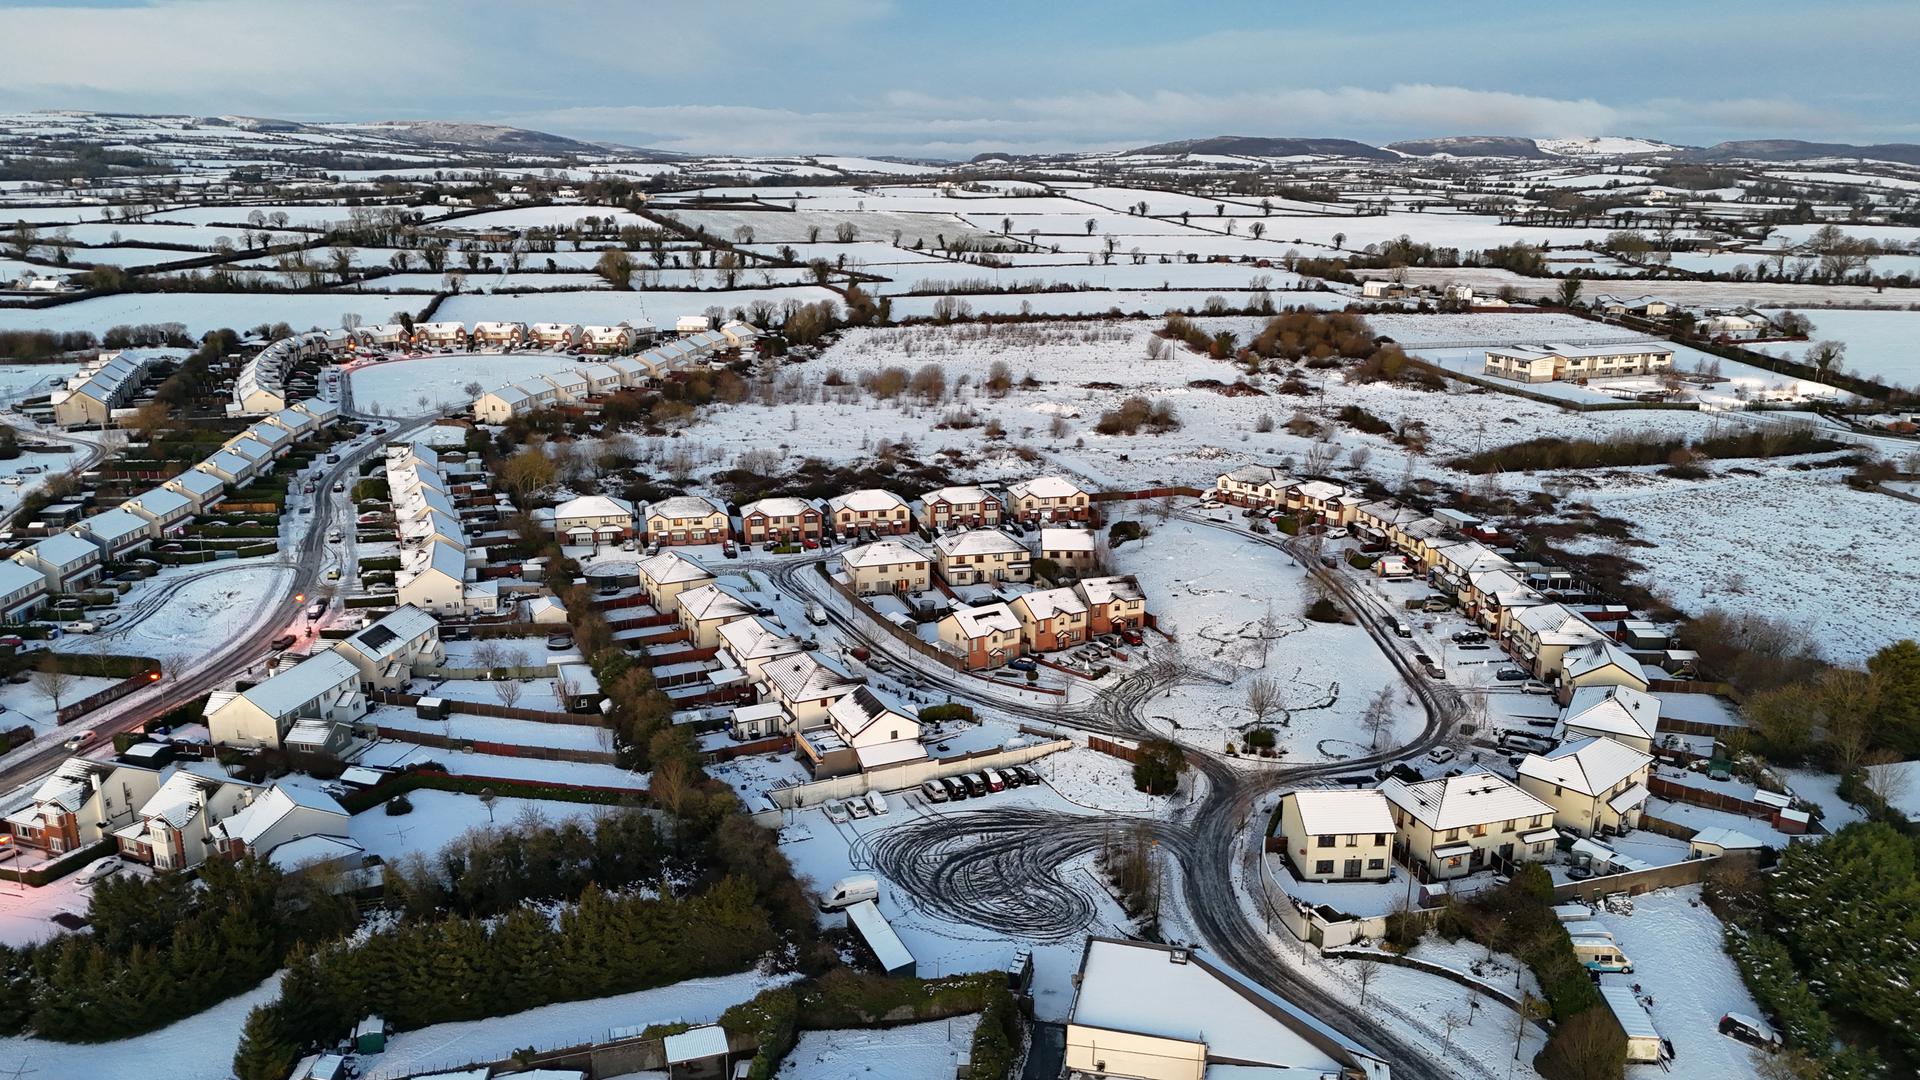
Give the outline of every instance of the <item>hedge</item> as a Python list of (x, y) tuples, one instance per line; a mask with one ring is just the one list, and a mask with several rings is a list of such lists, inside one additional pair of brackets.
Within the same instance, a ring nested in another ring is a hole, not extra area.
[(536, 783), (520, 783), (497, 779), (460, 776), (451, 774), (421, 771), (403, 774), (395, 779), (372, 788), (351, 792), (339, 802), (351, 814), (358, 814), (392, 798), (417, 790), (425, 789), (477, 795), (491, 788), (496, 795), (549, 801), (602, 805), (620, 805), (645, 802), (646, 792), (640, 789), (621, 791), (576, 788)]
[(397, 607), (397, 597), (394, 593), (344, 598), (343, 605), (348, 608)]
[(12, 867), (0, 867), (0, 876), (35, 887), (42, 887), (75, 871), (95, 860), (114, 853), (117, 848), (116, 842), (110, 838), (94, 845), (71, 852), (61, 858), (24, 872)]
[(359, 560), (358, 565), (362, 571), (389, 570), (396, 571), (401, 568), (401, 560), (397, 557), (368, 558)]
[(972, 721), (975, 716), (975, 710), (970, 706), (954, 703), (925, 706), (920, 710), (918, 718), (922, 724), (953, 720)]

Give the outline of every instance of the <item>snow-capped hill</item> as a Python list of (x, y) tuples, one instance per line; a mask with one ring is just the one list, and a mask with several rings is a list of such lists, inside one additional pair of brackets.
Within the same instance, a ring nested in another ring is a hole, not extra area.
[(1606, 136), (1608, 137), (1584, 137), (1534, 140), (1539, 149), (1551, 155), (1580, 158), (1624, 156), (1673, 152), (1683, 148), (1673, 145), (1639, 138)]

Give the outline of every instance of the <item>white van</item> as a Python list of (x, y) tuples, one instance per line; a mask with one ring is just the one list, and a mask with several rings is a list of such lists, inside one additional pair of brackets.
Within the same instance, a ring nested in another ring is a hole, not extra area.
[(1634, 970), (1632, 962), (1619, 948), (1609, 932), (1597, 930), (1583, 930), (1570, 936), (1577, 959), (1591, 972), (1631, 974)]
[(871, 875), (855, 875), (837, 880), (831, 888), (817, 903), (822, 911), (842, 910), (861, 901), (878, 901), (878, 890), (877, 879)]
[(865, 797), (868, 807), (875, 816), (884, 815), (889, 812), (889, 807), (882, 793), (876, 790), (867, 793)]

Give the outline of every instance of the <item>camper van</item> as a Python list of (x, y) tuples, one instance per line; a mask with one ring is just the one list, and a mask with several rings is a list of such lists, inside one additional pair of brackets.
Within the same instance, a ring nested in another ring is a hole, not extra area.
[(818, 901), (821, 911), (838, 911), (863, 901), (878, 901), (877, 879), (871, 875), (855, 875), (837, 880), (826, 894)]
[(1590, 972), (1631, 974), (1634, 970), (1630, 959), (1620, 950), (1609, 932), (1595, 930), (1572, 934), (1571, 938), (1576, 957)]

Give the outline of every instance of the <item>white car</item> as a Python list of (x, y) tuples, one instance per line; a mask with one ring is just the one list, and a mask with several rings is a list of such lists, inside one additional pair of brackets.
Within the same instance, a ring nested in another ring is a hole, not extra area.
[(1456, 755), (1452, 749), (1441, 747), (1430, 751), (1427, 756), (1428, 760), (1437, 765), (1452, 761)]
[(92, 864), (80, 873), (76, 879), (76, 884), (85, 887), (91, 886), (104, 879), (122, 871), (126, 866), (118, 857), (108, 856)]

